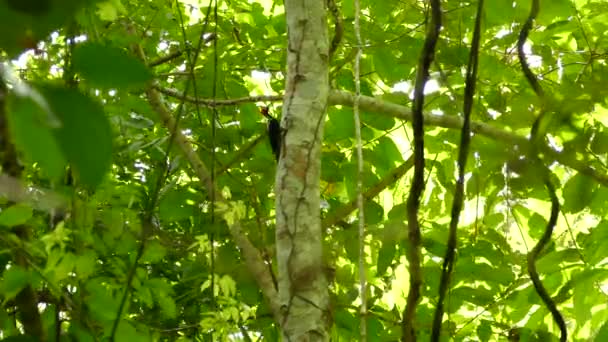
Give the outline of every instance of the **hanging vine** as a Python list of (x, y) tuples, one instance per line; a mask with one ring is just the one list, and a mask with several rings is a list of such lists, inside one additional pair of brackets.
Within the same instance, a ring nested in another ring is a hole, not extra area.
[(431, 337), (431, 341), (439, 341), (444, 310), (444, 301), (450, 282), (456, 255), (457, 239), (457, 228), (464, 201), (464, 190), (465, 172), (471, 137), (471, 120), (470, 120), (476, 83), (478, 66), (479, 48), (481, 36), (481, 20), (483, 8), (483, 0), (479, 0), (467, 69), (465, 83), (465, 92), (463, 108), (463, 124), (461, 132), (461, 136), (458, 159), (458, 178), (456, 183), (450, 221), (446, 252), (445, 253), (440, 282), (438, 300), (433, 322)]
[(412, 110), (412, 125), (414, 136), (414, 174), (410, 191), (407, 202), (409, 247), (406, 252), (409, 265), (409, 292), (402, 319), (402, 341), (416, 341), (416, 335), (414, 326), (416, 307), (420, 297), (420, 290), (422, 283), (421, 258), (420, 251), (421, 237), (420, 226), (418, 220), (418, 212), (421, 195), (424, 189), (424, 169), (425, 165), (424, 156), (424, 131), (423, 124), (424, 88), (429, 76), (429, 70), (434, 57), (436, 45), (441, 27), (441, 0), (431, 0), (431, 20), (427, 30), (425, 41), (418, 65)]
[(358, 233), (359, 255), (358, 265), (359, 271), (359, 293), (361, 302), (360, 305), (360, 341), (367, 341), (367, 285), (365, 259), (365, 220), (363, 198), (363, 182), (364, 164), (362, 148), (361, 125), (359, 106), (359, 100), (361, 95), (360, 64), (362, 53), (362, 42), (360, 28), (360, 0), (355, 0), (355, 13), (354, 24), (357, 47), (357, 51), (355, 59), (355, 100), (353, 106), (355, 128), (357, 159), (357, 198), (358, 220)]
[(540, 9), (539, 0), (532, 0), (532, 5), (529, 15), (520, 32), (517, 45), (519, 61), (523, 72), (528, 82), (541, 102), (541, 108), (540, 113), (535, 120), (531, 129), (530, 138), (530, 154), (532, 159), (538, 166), (538, 170), (540, 170), (543, 182), (548, 191), (551, 202), (551, 210), (550, 217), (542, 236), (535, 246), (527, 255), (527, 263), (529, 275), (538, 294), (549, 311), (560, 330), (560, 341), (567, 341), (567, 328), (564, 320), (556, 305), (543, 285), (538, 274), (536, 267), (536, 262), (539, 255), (551, 238), (552, 233), (557, 222), (560, 209), (560, 205), (555, 188), (551, 182), (551, 172), (547, 166), (543, 165), (538, 155), (538, 146), (543, 139), (544, 135), (541, 125), (547, 110), (547, 101), (542, 87), (528, 65), (524, 50), (524, 46), (534, 21), (538, 14)]

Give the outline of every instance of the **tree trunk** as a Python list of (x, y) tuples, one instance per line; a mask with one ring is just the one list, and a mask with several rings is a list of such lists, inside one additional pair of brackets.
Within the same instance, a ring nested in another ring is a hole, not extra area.
[(277, 225), (276, 233), (279, 285), (279, 299), (281, 307), (281, 326), (285, 341), (329, 341), (329, 329), (331, 322), (328, 297), (328, 283), (323, 269), (319, 182), (320, 178), (322, 136), (329, 92), (328, 73), (328, 38), (326, 12), (323, 0), (285, 0), (288, 35), (287, 80), (281, 124), (282, 132), (281, 154), (276, 179), (277, 205), (276, 209)]

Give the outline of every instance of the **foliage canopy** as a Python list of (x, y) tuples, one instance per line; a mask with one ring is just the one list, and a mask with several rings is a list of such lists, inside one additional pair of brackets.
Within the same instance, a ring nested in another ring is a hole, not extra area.
[[(0, 2), (0, 48), (3, 62), (0, 96), (0, 154), (2, 161), (0, 228), (0, 295), (5, 307), (0, 312), (0, 336), (8, 340), (24, 333), (32, 334), (27, 316), (19, 316), (25, 288), (32, 289), (40, 315), (40, 327), (48, 340), (60, 335), (84, 342), (114, 337), (116, 341), (182, 340), (279, 340), (280, 330), (226, 223), (237, 222), (272, 270), (275, 255), (274, 206), (275, 159), (264, 137), (266, 123), (256, 106), (269, 105), (274, 116), (279, 116), (285, 85), (287, 37), (285, 12), (281, 1), (217, 1), (195, 1), (75, 0), (9, 1)], [(540, 340), (557, 339), (557, 330), (527, 275), (526, 254), (543, 233), (551, 206), (537, 169), (526, 156), (527, 137), (540, 105), (519, 67), (515, 44), (530, 7), (529, 0), (486, 1), (463, 213), (459, 224), (459, 247), (447, 303), (443, 334), (457, 340)], [(538, 272), (566, 320), (573, 340), (608, 340), (608, 166), (608, 72), (607, 59), (608, 2), (601, 0), (556, 0), (544, 3), (526, 45), (527, 58), (550, 99), (546, 126), (547, 144), (540, 149), (544, 163), (550, 167), (562, 207), (553, 240), (537, 263)], [(393, 341), (400, 338), (400, 321), (407, 291), (406, 199), (411, 181), (410, 95), (424, 38), (427, 7), (423, 1), (362, 1), (361, 30), (365, 44), (361, 62), (365, 208), (367, 229), (368, 333), (376, 341)], [(425, 100), (426, 187), (420, 210), (424, 283), (417, 319), (420, 339), (426, 340), (430, 334), (454, 190), (465, 73), (477, 3), (466, 1), (443, 1), (443, 24)], [(358, 337), (356, 216), (353, 212), (358, 187), (352, 102), (355, 37), (352, 26), (354, 9), (352, 0), (338, 1), (345, 28), (343, 39), (330, 64), (331, 92), (323, 140), (321, 187), (325, 258), (332, 275), (332, 337), (336, 340), (354, 340)], [(178, 131), (210, 172), (206, 181), (182, 152)], [(200, 182), (210, 181), (226, 201), (214, 204)], [(159, 115), (162, 106), (172, 114), (172, 122)], [(156, 103), (149, 92), (164, 95)]]

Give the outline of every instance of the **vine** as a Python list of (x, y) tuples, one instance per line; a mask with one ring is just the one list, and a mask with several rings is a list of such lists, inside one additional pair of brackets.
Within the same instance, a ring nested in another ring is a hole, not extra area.
[(414, 174), (410, 191), (407, 202), (409, 247), (407, 251), (407, 258), (409, 265), (409, 292), (402, 320), (402, 340), (407, 342), (417, 340), (414, 326), (416, 307), (420, 297), (420, 290), (422, 283), (421, 258), (420, 252), (421, 238), (420, 225), (418, 219), (418, 213), (421, 195), (424, 189), (424, 169), (425, 165), (424, 158), (424, 117), (423, 113), (425, 85), (429, 77), (429, 70), (434, 57), (436, 45), (441, 27), (441, 0), (431, 0), (431, 21), (427, 31), (425, 41), (418, 65), (412, 110), (412, 125), (414, 136)]
[(439, 341), (441, 333), (442, 320), (444, 311), (444, 301), (449, 285), (454, 265), (457, 243), (457, 228), (464, 201), (464, 190), (465, 172), (471, 139), (471, 120), (470, 120), (475, 90), (478, 66), (479, 49), (481, 34), (481, 20), (483, 8), (483, 0), (479, 0), (478, 5), (473, 36), (466, 75), (465, 86), (465, 92), (463, 108), (463, 124), (461, 132), (461, 138), (458, 159), (458, 178), (456, 184), (451, 214), (446, 252), (444, 259), (439, 287), (439, 296), (433, 322), (431, 338), (432, 341)]
[(539, 12), (540, 7), (539, 0), (532, 0), (532, 5), (529, 15), (520, 32), (517, 44), (519, 61), (523, 72), (528, 82), (541, 102), (541, 112), (535, 120), (531, 129), (530, 138), (530, 153), (534, 162), (538, 164), (542, 176), (543, 182), (548, 191), (551, 202), (551, 210), (550, 217), (542, 236), (532, 250), (528, 253), (527, 258), (528, 273), (539, 296), (553, 317), (560, 330), (560, 341), (567, 341), (567, 328), (564, 320), (555, 303), (541, 282), (536, 266), (536, 262), (539, 255), (549, 241), (556, 225), (560, 209), (560, 205), (555, 188), (551, 182), (551, 172), (547, 166), (543, 165), (538, 154), (538, 145), (542, 139), (544, 134), (540, 132), (540, 126), (546, 112), (547, 102), (543, 89), (536, 77), (529, 67), (524, 50), (524, 46), (535, 19)]
[[(361, 123), (359, 101), (361, 94), (360, 65), (362, 54), (362, 45), (360, 21), (360, 0), (355, 0), (355, 14), (354, 25), (357, 47), (357, 51), (355, 59), (355, 100), (353, 106), (355, 129), (357, 160), (357, 198), (358, 220), (358, 233), (359, 255), (358, 265), (359, 271), (359, 293), (361, 302), (360, 307), (360, 341), (367, 341), (367, 283), (365, 261), (366, 256), (365, 251), (365, 221), (363, 195), (364, 162), (363, 158), (361, 130)], [(336, 20), (336, 29), (338, 25)]]

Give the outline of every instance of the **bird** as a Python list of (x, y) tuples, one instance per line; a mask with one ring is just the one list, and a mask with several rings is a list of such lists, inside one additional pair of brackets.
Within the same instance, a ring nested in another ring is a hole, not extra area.
[(278, 162), (280, 154), (281, 136), (280, 122), (269, 114), (269, 107), (265, 106), (260, 108), (260, 112), (263, 116), (267, 118), (267, 132), (269, 139), (270, 144), (273, 154)]

